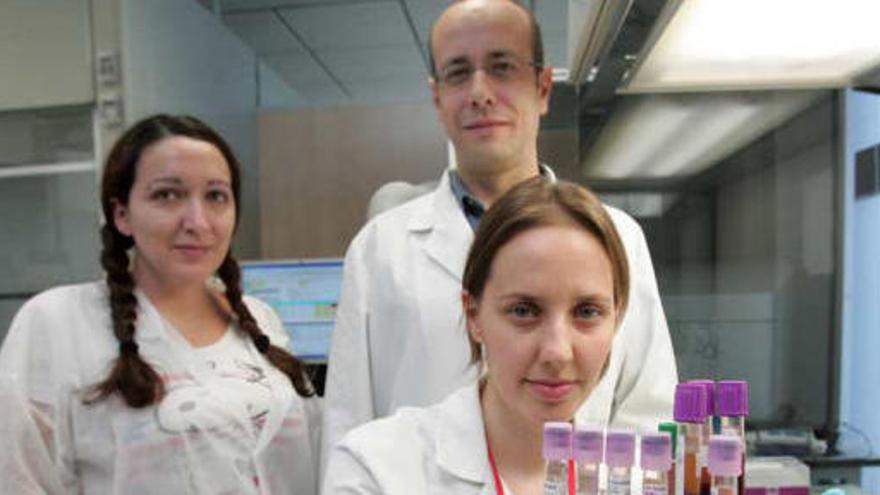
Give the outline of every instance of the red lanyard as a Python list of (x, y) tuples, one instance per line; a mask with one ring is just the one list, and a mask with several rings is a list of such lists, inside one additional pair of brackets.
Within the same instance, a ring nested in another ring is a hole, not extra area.
[[(489, 445), (488, 438), (486, 444), (487, 446), (488, 456), (491, 469), (492, 469), (493, 479), (497, 495), (504, 495), (504, 490), (490, 444)], [(569, 495), (575, 495), (576, 487), (576, 481), (575, 464), (573, 460), (568, 460), (568, 491)]]
[(487, 438), (487, 448), (489, 461), (492, 471), (494, 483), (496, 490), (496, 495), (504, 495), (504, 491), (503, 487), (493, 454), (491, 447)]

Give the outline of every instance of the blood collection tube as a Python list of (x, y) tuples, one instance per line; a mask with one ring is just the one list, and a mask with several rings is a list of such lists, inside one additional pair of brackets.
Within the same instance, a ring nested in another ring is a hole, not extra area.
[(676, 423), (670, 422), (663, 422), (658, 427), (659, 431), (668, 433), (671, 437), (672, 449), (672, 463), (667, 474), (668, 492), (671, 495), (683, 495), (684, 480), (683, 476), (684, 470), (684, 448), (682, 439), (678, 434), (678, 427)]
[(577, 495), (597, 495), (599, 490), (600, 465), (602, 461), (604, 442), (604, 432), (601, 428), (586, 426), (577, 426), (574, 431), (573, 448), (573, 456), (577, 466)]
[(631, 483), (631, 469), (634, 461), (635, 451), (635, 433), (622, 430), (609, 430), (606, 435), (605, 461), (608, 471), (606, 495), (629, 495)]
[(743, 453), (743, 445), (740, 439), (734, 436), (716, 435), (710, 439), (708, 447), (708, 468), (712, 476), (711, 495), (737, 495), (739, 491), (738, 484), (738, 479), (742, 472), (741, 460)]
[[(715, 388), (715, 381), (706, 379), (700, 379), (698, 380), (691, 380), (687, 383), (695, 384), (704, 388), (705, 392), (704, 396), (705, 406), (707, 416), (703, 424), (701, 450), (705, 453), (707, 449), (707, 443), (710, 437), (720, 429), (720, 423), (716, 415)], [(700, 471), (700, 491), (701, 495), (709, 495), (711, 488), (711, 477), (705, 464)]]
[(718, 417), (716, 396), (717, 398), (717, 389), (715, 381), (707, 379), (696, 379), (694, 380), (690, 380), (686, 383), (693, 383), (704, 387), (707, 393), (706, 397), (707, 423), (709, 431), (705, 438), (707, 438), (713, 434), (717, 434), (720, 433), (720, 418)]
[(705, 389), (701, 385), (686, 383), (679, 383), (676, 388), (674, 406), (674, 417), (678, 425), (678, 436), (683, 439), (684, 449), (684, 495), (700, 495), (701, 472), (705, 462), (705, 455), (703, 439), (703, 430), (706, 417)]
[(643, 475), (642, 490), (643, 495), (670, 495), (667, 477), (672, 463), (672, 445), (671, 436), (665, 432), (647, 433), (641, 435), (640, 462)]
[(741, 473), (738, 480), (738, 495), (744, 495), (745, 463), (746, 453), (745, 444), (745, 418), (748, 414), (748, 382), (735, 380), (718, 381), (717, 388), (717, 410), (721, 420), (721, 434), (739, 438), (743, 446), (741, 461)]
[(568, 487), (568, 462), (571, 457), (572, 435), (572, 424), (565, 422), (546, 422), (544, 426), (542, 453), (547, 462), (544, 490), (545, 495), (567, 495)]

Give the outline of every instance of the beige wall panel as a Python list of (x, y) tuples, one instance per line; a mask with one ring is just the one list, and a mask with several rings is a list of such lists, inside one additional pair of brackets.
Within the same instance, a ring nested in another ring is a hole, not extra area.
[(437, 179), (447, 163), (445, 137), (432, 106), (428, 104), (303, 110), (263, 113), (260, 117), (260, 173), (262, 257), (267, 259), (342, 256), (348, 244), (364, 223), (368, 201), (377, 188), (390, 181), (402, 180), (414, 183)]

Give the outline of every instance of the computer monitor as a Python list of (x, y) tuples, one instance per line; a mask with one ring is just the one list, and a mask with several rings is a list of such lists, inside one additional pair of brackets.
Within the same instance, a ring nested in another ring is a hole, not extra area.
[(326, 363), (340, 293), (343, 270), (343, 259), (310, 259), (304, 260), (260, 261), (243, 262), (241, 266), (244, 293), (256, 297), (272, 306), (279, 316), (290, 338), (291, 350), (299, 358), (307, 362), (316, 363)]

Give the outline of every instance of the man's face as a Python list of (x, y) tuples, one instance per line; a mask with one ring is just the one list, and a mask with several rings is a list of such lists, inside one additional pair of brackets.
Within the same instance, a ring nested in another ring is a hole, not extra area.
[(526, 13), (509, 1), (489, 0), (474, 0), (453, 5), (441, 17), (434, 28), (432, 46), (437, 75), (431, 82), (433, 101), (447, 132), (455, 147), (460, 168), (474, 166), (490, 170), (500, 164), (521, 162), (535, 158), (540, 116), (546, 113), (552, 80), (550, 67), (536, 72), (532, 64), (532, 35)]

